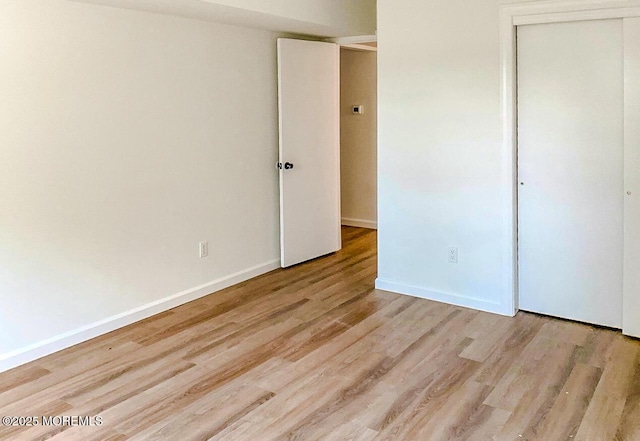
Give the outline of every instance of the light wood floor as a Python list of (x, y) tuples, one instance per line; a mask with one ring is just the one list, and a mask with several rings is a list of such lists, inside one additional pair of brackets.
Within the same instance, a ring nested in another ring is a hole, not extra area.
[(103, 417), (103, 426), (78, 428), (36, 427), (25, 429), (0, 426), (1, 440), (34, 440), (41, 439), (94, 441), (139, 440), (414, 440), (418, 441), (489, 440), (594, 440), (640, 440), (640, 343), (616, 332), (524, 313), (508, 318), (374, 290), (373, 283), (376, 272), (375, 231), (344, 228), (345, 250), (303, 265), (271, 273), (17, 369), (0, 375), (0, 416), (81, 415)]

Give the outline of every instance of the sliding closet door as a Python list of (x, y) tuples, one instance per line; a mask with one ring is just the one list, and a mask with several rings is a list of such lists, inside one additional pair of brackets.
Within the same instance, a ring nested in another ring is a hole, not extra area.
[(640, 18), (624, 19), (624, 59), (625, 81), (625, 166), (624, 245), (624, 304), (623, 333), (640, 338)]
[(597, 20), (524, 26), (518, 27), (518, 138), (519, 208), (519, 281), (520, 309), (618, 328), (622, 328), (623, 254), (623, 210), (624, 198), (623, 171), (624, 131), (623, 70), (623, 20)]

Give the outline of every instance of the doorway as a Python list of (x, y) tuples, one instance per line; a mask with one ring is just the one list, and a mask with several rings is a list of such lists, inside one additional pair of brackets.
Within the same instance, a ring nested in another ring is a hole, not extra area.
[(341, 96), (340, 115), (341, 137), (340, 147), (341, 153), (341, 224), (347, 226), (377, 229), (377, 42), (355, 44), (341, 46)]
[[(370, 228), (377, 228), (376, 186), (377, 174), (377, 69), (376, 44), (307, 41), (294, 39), (278, 39), (279, 158), (277, 165), (280, 183), (280, 221), (281, 267), (289, 267), (337, 251), (341, 248), (340, 225)], [(341, 72), (341, 57), (346, 65)]]

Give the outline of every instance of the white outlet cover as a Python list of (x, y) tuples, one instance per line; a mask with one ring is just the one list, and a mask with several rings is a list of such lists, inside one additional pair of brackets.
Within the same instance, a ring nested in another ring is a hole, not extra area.
[(457, 247), (450, 247), (449, 250), (448, 261), (451, 263), (458, 263), (458, 251)]
[(208, 255), (208, 242), (204, 241), (206, 242), (200, 242), (199, 247), (199, 254), (200, 258), (207, 257)]

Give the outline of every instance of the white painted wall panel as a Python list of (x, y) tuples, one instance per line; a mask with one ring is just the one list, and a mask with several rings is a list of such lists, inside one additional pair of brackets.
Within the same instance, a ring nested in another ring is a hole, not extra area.
[[(504, 299), (512, 294), (504, 289), (511, 263), (503, 261), (502, 249), (506, 248), (504, 230), (510, 221), (502, 216), (500, 76), (498, 0), (402, 1), (380, 0), (378, 4), (379, 68), (379, 190), (379, 287), (507, 314), (512, 314)], [(459, 247), (459, 264), (448, 263), (448, 247)]]
[[(276, 36), (271, 33), (147, 13), (107, 8), (60, 0), (3, 0), (0, 4), (0, 184), (0, 360), (3, 355), (216, 280), (279, 258), (277, 174), (273, 166), (277, 159)], [(198, 241), (209, 240), (209, 258), (198, 258)]]

